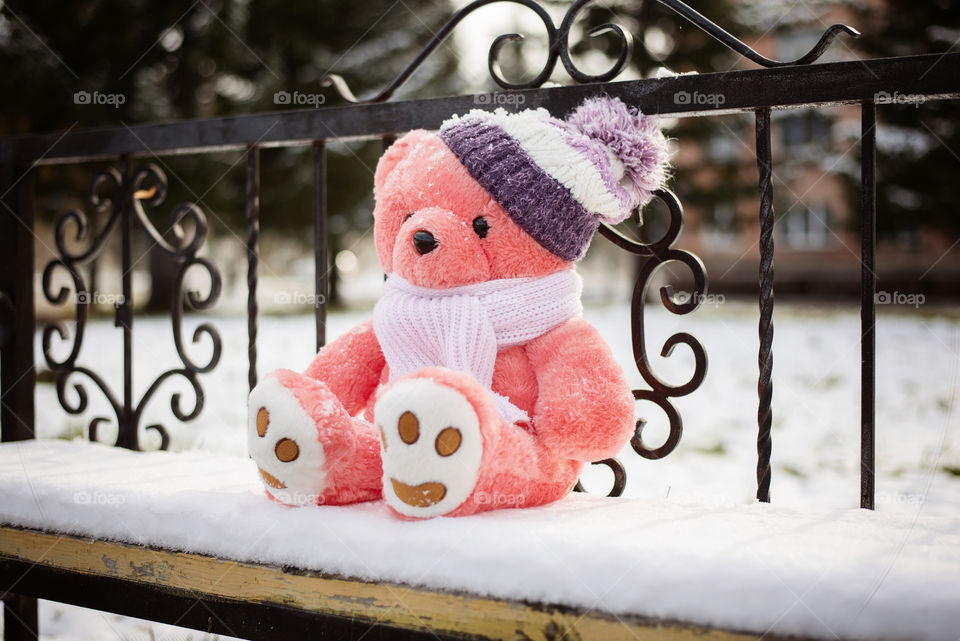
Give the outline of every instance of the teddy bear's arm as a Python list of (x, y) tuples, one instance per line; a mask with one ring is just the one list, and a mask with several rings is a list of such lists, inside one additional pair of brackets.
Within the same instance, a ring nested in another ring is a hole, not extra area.
[(533, 416), (534, 428), (547, 447), (568, 458), (585, 461), (595, 461), (614, 456), (627, 442), (634, 430), (635, 403), (631, 389), (621, 368), (614, 359), (611, 350), (592, 325), (580, 318), (574, 318), (529, 343), (526, 350), (536, 375), (539, 389)]
[(353, 415), (363, 409), (379, 384), (385, 365), (385, 359), (374, 332), (371, 319), (359, 324), (321, 349), (306, 370), (305, 375), (324, 382), (330, 390), (341, 402), (348, 413)]

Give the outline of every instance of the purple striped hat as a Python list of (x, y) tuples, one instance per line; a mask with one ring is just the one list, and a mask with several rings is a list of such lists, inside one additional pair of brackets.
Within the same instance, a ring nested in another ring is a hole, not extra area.
[(633, 209), (646, 203), (666, 179), (669, 156), (667, 143), (654, 118), (646, 116), (615, 98), (599, 97), (586, 100), (565, 121), (554, 118), (544, 109), (526, 110), (511, 115), (502, 109), (492, 112), (473, 110), (466, 115), (449, 119), (441, 125), (440, 136), (471, 174), (520, 226), (544, 247), (564, 260), (577, 261), (583, 256), (600, 222), (617, 223), (628, 217)]

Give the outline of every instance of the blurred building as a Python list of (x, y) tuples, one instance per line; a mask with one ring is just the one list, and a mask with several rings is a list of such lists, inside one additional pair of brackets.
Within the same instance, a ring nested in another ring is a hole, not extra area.
[[(860, 283), (860, 108), (854, 105), (839, 107), (776, 111), (772, 114), (772, 149), (774, 162), (775, 256), (775, 293), (855, 297)], [(754, 143), (754, 118), (746, 114), (714, 118), (722, 125), (707, 144), (679, 137), (675, 164), (683, 180), (674, 185), (685, 204), (685, 229), (678, 246), (691, 250), (706, 262), (711, 292), (754, 294), (757, 290), (759, 255), (759, 204)], [(864, 9), (882, 10), (883, 0), (783, 2), (772, 0), (739, 2), (740, 22), (753, 26), (754, 34), (737, 35), (765, 56), (782, 60), (796, 59), (811, 48), (830, 24), (845, 23), (857, 27)], [(879, 291), (923, 294), (928, 297), (956, 297), (960, 292), (960, 248), (955, 246), (957, 239), (942, 230), (918, 228), (879, 240), (877, 258)], [(856, 40), (839, 37), (818, 64), (860, 58)], [(896, 131), (884, 131), (884, 107), (878, 109), (878, 146), (912, 144)], [(720, 193), (725, 182), (737, 183), (741, 189), (729, 189), (730, 198), (717, 198), (707, 204), (682, 197), (688, 191)], [(883, 165), (878, 166), (879, 180), (883, 180)], [(681, 282), (684, 270), (675, 270)]]

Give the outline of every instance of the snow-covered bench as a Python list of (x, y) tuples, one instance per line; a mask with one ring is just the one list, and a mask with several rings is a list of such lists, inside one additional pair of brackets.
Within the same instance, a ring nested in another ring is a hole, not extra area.
[[(574, 495), (550, 506), (412, 523), (395, 519), (378, 503), (347, 507), (286, 508), (265, 499), (251, 460), (195, 454), (141, 453), (87, 442), (30, 441), (0, 444), (0, 594), (5, 600), (5, 641), (36, 640), (36, 597), (246, 638), (485, 638), (553, 641), (581, 639), (752, 639), (788, 635), (814, 639), (957, 639), (960, 624), (960, 521), (941, 518), (909, 519), (866, 511), (796, 512), (764, 504), (725, 506)], [(117, 159), (118, 167), (94, 176), (90, 191), (115, 184), (112, 208), (98, 198), (111, 218), (102, 236), (87, 232), (88, 249), (67, 253), (60, 242), (82, 219), (69, 211), (57, 221), (57, 256), (47, 270), (70, 272), (73, 291), (43, 284), (49, 304), (76, 306), (74, 353), (46, 360), (62, 388), (87, 362), (76, 362), (89, 302), (80, 268), (103, 247), (112, 229), (122, 229), (123, 274), (132, 274), (131, 226), (163, 238), (137, 211), (139, 199), (150, 201), (158, 190), (138, 189), (137, 175), (165, 185), (162, 170), (133, 165), (138, 157), (245, 150), (248, 283), (249, 382), (256, 381), (257, 283), (261, 146), (313, 145), (316, 294), (322, 301), (326, 290), (326, 144), (341, 139), (391, 139), (400, 131), (436, 127), (451, 114), (498, 103), (490, 94), (386, 103), (387, 99), (466, 14), (487, 2), (480, 0), (462, 9), (394, 83), (369, 104), (0, 139), (0, 419), (3, 441), (33, 438), (35, 425), (34, 178), (29, 166)], [(617, 26), (624, 53), (611, 71), (591, 77), (570, 62), (570, 28), (588, 0), (574, 1), (558, 29), (536, 2), (522, 1), (544, 19), (550, 43), (546, 66), (506, 106), (543, 107), (561, 116), (588, 95), (607, 92), (654, 114), (685, 116), (752, 111), (755, 119), (760, 208), (760, 377), (758, 498), (769, 499), (773, 286), (771, 109), (818, 105), (861, 104), (863, 284), (861, 506), (873, 506), (873, 344), (876, 102), (882, 94), (929, 100), (960, 97), (960, 53), (810, 65), (843, 27), (831, 26), (811, 52), (789, 64), (768, 60), (678, 0), (660, 2), (765, 69), (611, 83), (629, 59), (630, 42)], [(671, 212), (667, 235), (647, 245), (615, 235), (610, 240), (645, 259), (635, 291), (633, 337), (646, 388), (636, 394), (666, 412), (672, 430), (665, 444), (641, 454), (660, 459), (680, 440), (681, 419), (669, 400), (696, 390), (706, 371), (706, 353), (691, 335), (677, 332), (661, 347), (664, 356), (678, 345), (693, 352), (697, 365), (689, 381), (673, 388), (650, 371), (645, 359), (642, 304), (657, 266), (678, 260), (692, 275), (696, 291), (682, 304), (660, 289), (662, 303), (676, 315), (694, 310), (707, 291), (700, 259), (672, 247), (683, 223), (678, 201), (665, 201)], [(198, 364), (185, 355), (182, 326), (185, 268), (199, 265), (210, 276), (209, 296), (190, 295), (193, 306), (206, 310), (219, 297), (220, 272), (191, 244), (171, 252), (182, 265), (172, 312), (176, 345), (183, 367), (160, 374), (154, 385), (177, 373), (195, 390), (194, 412), (171, 399), (178, 420), (197, 419), (204, 396), (198, 378), (216, 366), (221, 345), (212, 326), (200, 326), (216, 346), (208, 364)], [(118, 446), (137, 450), (140, 415), (132, 397), (131, 349), (126, 349), (124, 393), (111, 396), (105, 381), (92, 379), (110, 399), (118, 425)], [(115, 321), (129, 342), (134, 298), (128, 276)], [(540, 88), (559, 60), (580, 86)], [(491, 47), (491, 72), (504, 88), (495, 55), (513, 36), (500, 36)], [(79, 395), (59, 402), (71, 414), (83, 413), (87, 397)], [(316, 308), (317, 341), (323, 341), (325, 306)], [(202, 217), (194, 216), (195, 239), (206, 236)], [(43, 340), (66, 334), (49, 325)], [(333, 80), (343, 96), (351, 97), (342, 79)], [(86, 428), (93, 439), (99, 416)]]
[(29, 441), (0, 445), (0, 523), (0, 581), (16, 591), (110, 611), (123, 598), (124, 612), (169, 621), (207, 630), (253, 638), (302, 638), (321, 629), (359, 638), (372, 626), (411, 633), (409, 638), (472, 637), (503, 639), (752, 639), (788, 635), (821, 639), (953, 639), (960, 629), (960, 530), (956, 519), (927, 518), (916, 521), (867, 511), (797, 512), (766, 505), (727, 507), (575, 495), (549, 507), (500, 511), (469, 518), (411, 522), (396, 520), (379, 502), (350, 507), (287, 508), (264, 498), (252, 460), (187, 453), (141, 453), (84, 442)]

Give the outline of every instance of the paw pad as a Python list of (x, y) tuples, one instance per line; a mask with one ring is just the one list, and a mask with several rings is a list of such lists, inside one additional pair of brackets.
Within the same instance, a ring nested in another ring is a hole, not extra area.
[(460, 430), (452, 427), (447, 427), (440, 432), (437, 437), (435, 443), (435, 449), (438, 455), (445, 457), (450, 456), (458, 450), (462, 442), (462, 436)]
[(317, 428), (313, 419), (304, 409), (295, 395), (273, 376), (267, 376), (250, 394), (247, 438), (249, 453), (256, 463), (259, 474), (269, 494), (282, 503), (293, 505), (316, 504), (326, 485), (325, 457), (322, 444), (317, 438)]
[[(300, 453), (300, 449), (296, 441), (288, 438), (281, 438), (277, 442), (274, 448), (274, 452), (277, 459), (282, 462), (291, 462), (297, 459)], [(256, 424), (256, 430), (259, 437), (265, 438), (269, 425), (269, 413), (265, 407), (261, 407), (257, 413)], [(275, 484), (271, 486), (277, 487)]]
[(415, 415), (410, 411), (406, 411), (401, 416), (398, 422), (398, 430), (402, 441), (407, 444), (413, 444), (419, 439), (419, 421)]
[(286, 485), (281, 481), (274, 476), (264, 470), (258, 466), (258, 470), (261, 477), (264, 483), (270, 487), (276, 489), (286, 489)]
[(391, 479), (395, 495), (406, 504), (415, 507), (423, 508), (432, 506), (442, 501), (446, 494), (447, 490), (443, 484), (436, 482), (428, 482), (413, 486), (405, 484), (395, 479)]
[(257, 433), (261, 438), (265, 436), (269, 425), (269, 413), (265, 407), (261, 407), (257, 413), (256, 426)]
[(437, 516), (451, 512), (469, 498), (477, 479), (483, 448), (478, 416), (466, 396), (459, 390), (427, 378), (398, 382), (380, 398), (374, 411), (383, 446), (383, 493), (389, 505), (402, 514), (417, 517)]
[(296, 442), (288, 438), (282, 438), (277, 443), (274, 449), (277, 459), (283, 462), (290, 462), (296, 460), (298, 457), (300, 452), (299, 447)]

